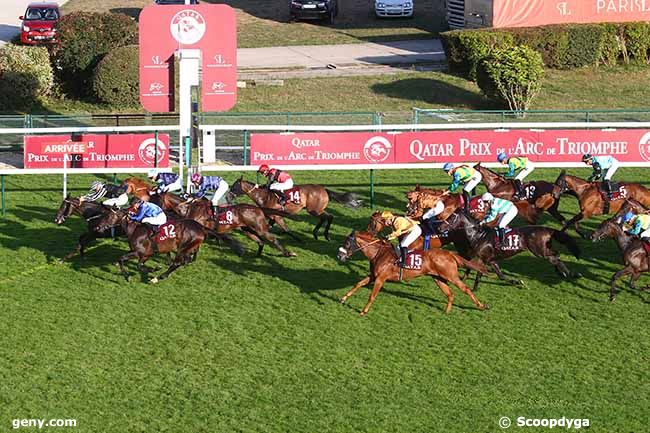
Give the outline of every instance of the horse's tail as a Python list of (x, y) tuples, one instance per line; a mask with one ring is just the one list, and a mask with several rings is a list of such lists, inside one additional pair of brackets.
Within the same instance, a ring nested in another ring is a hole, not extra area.
[(261, 207), (262, 212), (268, 217), (269, 216), (279, 216), (285, 218), (287, 218), (293, 220), (299, 220), (299, 219), (296, 215), (274, 209), (267, 208)]
[(566, 232), (557, 230), (553, 230), (552, 234), (552, 238), (558, 242), (566, 246), (569, 251), (579, 260), (581, 252), (579, 247), (576, 241), (570, 236)]
[(353, 209), (357, 209), (363, 206), (363, 200), (357, 199), (355, 194), (351, 193), (340, 193), (330, 190), (326, 188), (326, 191), (328, 195), (329, 199), (333, 200), (344, 205), (345, 206)]
[(482, 274), (487, 274), (487, 268), (483, 264), (467, 260), (459, 255), (452, 253), (458, 265), (458, 266), (476, 271)]
[(222, 242), (226, 245), (237, 255), (241, 257), (245, 253), (245, 249), (243, 245), (238, 241), (234, 239), (230, 236), (226, 234), (222, 234), (212, 229), (206, 227), (202, 227), (207, 235), (211, 235), (216, 238), (218, 242)]

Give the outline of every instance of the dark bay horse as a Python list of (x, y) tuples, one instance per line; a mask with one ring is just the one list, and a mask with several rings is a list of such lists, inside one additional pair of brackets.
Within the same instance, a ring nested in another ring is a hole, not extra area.
[[(298, 202), (288, 200), (285, 206), (281, 205), (275, 193), (267, 188), (245, 180), (241, 177), (231, 186), (231, 191), (235, 196), (246, 195), (254, 201), (259, 207), (284, 211), (289, 214), (296, 214), (305, 208), (310, 215), (320, 218), (312, 232), (314, 238), (318, 239), (318, 231), (325, 223), (324, 236), (328, 241), (330, 240), (329, 231), (334, 217), (326, 210), (331, 199), (353, 209), (359, 208), (363, 204), (352, 193), (337, 193), (317, 184), (306, 184), (298, 186), (300, 193)], [(271, 217), (283, 230), (289, 231), (281, 216), (273, 216)]]
[(69, 259), (78, 253), (83, 260), (84, 257), (84, 250), (94, 240), (100, 238), (113, 238), (124, 235), (123, 230), (119, 227), (104, 229), (100, 229), (98, 222), (101, 217), (111, 212), (111, 208), (95, 202), (81, 201), (80, 198), (71, 198), (68, 196), (62, 202), (56, 214), (54, 221), (57, 225), (62, 225), (69, 216), (73, 214), (79, 215), (86, 220), (87, 226), (87, 231), (79, 236), (78, 243), (74, 250), (60, 260), (64, 261)]
[[(485, 264), (489, 264), (495, 271), (500, 278), (512, 284), (520, 285), (524, 282), (507, 278), (502, 272), (497, 261), (511, 257), (523, 251), (527, 250), (537, 257), (542, 258), (550, 262), (563, 278), (576, 278), (582, 275), (571, 272), (560, 259), (559, 253), (552, 249), (552, 240), (562, 244), (578, 259), (580, 255), (580, 250), (575, 240), (562, 231), (542, 226), (526, 226), (516, 228), (517, 242), (517, 248), (503, 249), (495, 246), (495, 233), (493, 229), (483, 227), (459, 210), (446, 220), (451, 230), (463, 229), (477, 257)], [(474, 286), (478, 285), (480, 274), (478, 276)]]
[(558, 210), (559, 204), (559, 196), (557, 197), (553, 194), (557, 189), (554, 184), (546, 181), (533, 181), (527, 182), (522, 185), (527, 194), (528, 198), (514, 201), (513, 197), (516, 191), (512, 180), (508, 179), (497, 173), (478, 163), (473, 167), (480, 172), (482, 176), (482, 181), (485, 185), (487, 190), (496, 197), (512, 201), (517, 207), (520, 215), (526, 219), (530, 224), (535, 224), (543, 212), (546, 211), (558, 221), (562, 223), (566, 220)]
[[(123, 210), (112, 210), (107, 214), (103, 216), (98, 223), (100, 229), (107, 230), (115, 226), (120, 226), (127, 236), (130, 248), (130, 252), (120, 257), (117, 264), (123, 276), (129, 281), (130, 277), (124, 266), (125, 261), (137, 258), (139, 270), (146, 275), (153, 270), (144, 265), (146, 261), (155, 254), (175, 252), (177, 253), (168, 269), (158, 277), (151, 278), (150, 282), (155, 283), (166, 278), (178, 268), (195, 260), (199, 249), (207, 235), (206, 229), (196, 221), (187, 219), (174, 221), (173, 230), (169, 230), (166, 239), (160, 242), (155, 241), (151, 228), (143, 224), (131, 220), (127, 212)], [(220, 234), (216, 236), (224, 241), (239, 254), (244, 251), (237, 242), (226, 236)]]
[(631, 199), (639, 203), (647, 209), (650, 205), (650, 190), (637, 183), (619, 183), (620, 191), (624, 193), (624, 197), (619, 200), (614, 200), (609, 202), (609, 209), (606, 209), (606, 200), (604, 199), (600, 189), (600, 182), (589, 182), (574, 176), (569, 175), (563, 170), (557, 179), (556, 184), (559, 188), (556, 194), (557, 195), (570, 191), (578, 197), (580, 208), (580, 212), (564, 224), (563, 229), (564, 231), (572, 224), (579, 235), (588, 240), (588, 235), (580, 229), (579, 222), (584, 219), (587, 219), (593, 216), (609, 213), (617, 213), (626, 202), (626, 199)]
[[(629, 285), (630, 288), (637, 289), (636, 282), (641, 274), (650, 270), (650, 256), (643, 244), (645, 242), (635, 236), (625, 233), (621, 226), (611, 219), (602, 222), (599, 227), (591, 236), (593, 241), (597, 242), (609, 237), (614, 239), (623, 255), (624, 268), (613, 275), (611, 281), (609, 299), (612, 303), (616, 297), (616, 281), (626, 275), (631, 275)], [(646, 291), (650, 286), (646, 286), (640, 290)]]
[(459, 277), (458, 268), (461, 267), (475, 270), (480, 273), (486, 272), (485, 268), (478, 264), (470, 262), (450, 251), (438, 249), (434, 249), (422, 252), (422, 260), (421, 269), (417, 270), (405, 269), (401, 270), (396, 263), (397, 257), (390, 243), (381, 239), (377, 239), (370, 233), (353, 231), (346, 239), (344, 243), (339, 249), (337, 256), (340, 261), (344, 262), (356, 252), (360, 251), (370, 260), (370, 274), (359, 282), (341, 299), (341, 303), (345, 302), (360, 288), (372, 282), (373, 288), (366, 305), (361, 312), (362, 316), (367, 314), (379, 292), (386, 281), (395, 281), (407, 280), (426, 275), (432, 276), (435, 282), (447, 298), (446, 313), (451, 312), (454, 296), (448, 284), (451, 283), (455, 285), (471, 298), (475, 305), (482, 311), (489, 307), (481, 303)]

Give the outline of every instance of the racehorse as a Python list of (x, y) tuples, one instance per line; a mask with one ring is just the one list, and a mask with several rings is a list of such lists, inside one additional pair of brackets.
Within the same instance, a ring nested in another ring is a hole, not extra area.
[(479, 273), (486, 273), (484, 266), (471, 262), (450, 251), (439, 249), (434, 249), (422, 252), (419, 260), (419, 269), (400, 269), (396, 263), (397, 257), (391, 244), (385, 240), (375, 239), (373, 235), (367, 232), (357, 232), (353, 231), (346, 239), (344, 243), (339, 249), (337, 257), (340, 261), (344, 262), (356, 252), (360, 251), (370, 260), (370, 274), (355, 285), (339, 302), (344, 303), (360, 288), (374, 282), (373, 288), (367, 303), (360, 314), (363, 316), (367, 314), (379, 292), (386, 281), (396, 281), (409, 280), (421, 276), (428, 275), (432, 276), (435, 282), (447, 297), (446, 313), (451, 312), (454, 296), (448, 284), (450, 281), (468, 295), (480, 310), (486, 310), (488, 306), (480, 302), (469, 288), (459, 277), (458, 268), (461, 267), (475, 270)]
[[(507, 278), (502, 272), (496, 261), (511, 257), (525, 250), (529, 251), (534, 255), (549, 261), (563, 278), (576, 278), (582, 275), (571, 272), (560, 259), (559, 254), (551, 248), (553, 240), (565, 245), (575, 257), (579, 259), (580, 251), (576, 241), (564, 232), (541, 226), (530, 226), (518, 227), (505, 234), (504, 245), (496, 246), (496, 239), (494, 230), (483, 227), (459, 210), (446, 220), (449, 225), (450, 230), (462, 229), (467, 237), (473, 250), (482, 263), (490, 265), (501, 279), (517, 285), (522, 285), (524, 282)], [(475, 283), (476, 288), (480, 279), (481, 274), (477, 274)]]
[(110, 212), (110, 208), (98, 203), (86, 201), (82, 201), (78, 198), (71, 198), (68, 196), (62, 202), (56, 214), (54, 221), (57, 225), (62, 225), (71, 214), (75, 214), (79, 215), (85, 219), (87, 223), (87, 231), (79, 236), (78, 243), (74, 250), (62, 258), (61, 262), (69, 259), (78, 253), (83, 260), (84, 257), (84, 250), (91, 242), (98, 238), (114, 238), (118, 236), (122, 236), (124, 233), (120, 226), (112, 229), (100, 230), (98, 226), (99, 218)]
[[(650, 246), (646, 246), (647, 243), (635, 236), (626, 234), (620, 225), (615, 222), (616, 217), (603, 221), (595, 232), (591, 236), (593, 242), (597, 242), (609, 237), (614, 239), (623, 254), (624, 268), (613, 275), (611, 281), (609, 299), (612, 303), (616, 297), (616, 284), (617, 280), (626, 275), (631, 275), (629, 286), (633, 289), (637, 289), (636, 282), (642, 273), (650, 271)], [(645, 286), (641, 291), (647, 290), (650, 286)]]
[(568, 191), (575, 193), (578, 198), (581, 211), (571, 219), (565, 223), (562, 230), (566, 230), (569, 226), (573, 225), (577, 233), (585, 239), (590, 238), (587, 234), (581, 231), (579, 224), (581, 220), (589, 218), (593, 216), (610, 213), (617, 213), (626, 201), (626, 199), (632, 199), (639, 203), (646, 208), (650, 206), (650, 190), (637, 183), (619, 183), (619, 192), (621, 199), (608, 201), (610, 200), (605, 199), (601, 191), (599, 182), (589, 182), (574, 176), (569, 175), (563, 170), (558, 177), (555, 183), (560, 189), (555, 192), (557, 196)]
[(512, 181), (478, 163), (473, 167), (481, 173), (482, 181), (485, 185), (487, 190), (496, 197), (512, 201), (517, 207), (520, 215), (526, 219), (530, 224), (536, 224), (542, 212), (547, 211), (558, 221), (562, 223), (566, 220), (558, 210), (559, 204), (559, 197), (556, 198), (553, 194), (556, 189), (555, 184), (545, 181), (533, 181), (524, 183), (523, 188), (527, 196), (525, 199), (513, 200), (516, 190)]
[[(289, 214), (296, 214), (305, 208), (310, 215), (320, 218), (312, 232), (314, 238), (318, 239), (318, 231), (325, 223), (324, 236), (329, 242), (330, 238), (329, 232), (333, 219), (333, 215), (329, 214), (326, 209), (331, 199), (350, 208), (356, 209), (362, 206), (362, 202), (355, 198), (354, 194), (348, 193), (338, 193), (330, 190), (320, 185), (310, 184), (301, 185), (294, 191), (300, 194), (292, 193), (289, 199), (283, 207), (274, 192), (257, 184), (244, 180), (242, 175), (231, 187), (231, 191), (234, 195), (239, 196), (244, 194), (251, 198), (259, 207), (285, 211)], [(288, 231), (286, 225), (281, 216), (273, 216), (271, 217), (283, 230)]]
[[(207, 229), (194, 220), (185, 219), (171, 222), (165, 231), (154, 234), (148, 226), (131, 220), (127, 211), (110, 209), (112, 211), (100, 218), (98, 225), (100, 229), (107, 230), (115, 226), (120, 226), (128, 238), (130, 252), (120, 257), (117, 264), (123, 276), (128, 282), (130, 277), (124, 266), (125, 261), (138, 258), (138, 269), (146, 275), (154, 270), (145, 266), (145, 262), (156, 253), (168, 253), (175, 251), (176, 255), (169, 267), (163, 274), (150, 280), (151, 283), (156, 283), (160, 280), (167, 278), (176, 269), (195, 260), (199, 249), (207, 235)], [(216, 234), (219, 239), (223, 240), (235, 251), (240, 255), (244, 251), (238, 243), (226, 235)], [(158, 241), (153, 238), (158, 237)]]
[(155, 186), (148, 182), (136, 177), (130, 177), (125, 179), (122, 183), (122, 185), (127, 185), (127, 189), (126, 193), (134, 196), (144, 201), (149, 201), (151, 196), (150, 192), (154, 190)]
[[(464, 197), (460, 194), (443, 194), (446, 190), (438, 190), (422, 188), (418, 184), (414, 190), (409, 191), (405, 194), (408, 200), (407, 207), (407, 216), (415, 218), (421, 218), (425, 209), (433, 208), (441, 199), (445, 207), (443, 212), (437, 216), (438, 220), (444, 221), (454, 212), (460, 208), (464, 208)], [(476, 200), (477, 207), (468, 206), (470, 214), (475, 218), (480, 220), (484, 218), (487, 208), (484, 203), (480, 198), (470, 200), (472, 201)]]

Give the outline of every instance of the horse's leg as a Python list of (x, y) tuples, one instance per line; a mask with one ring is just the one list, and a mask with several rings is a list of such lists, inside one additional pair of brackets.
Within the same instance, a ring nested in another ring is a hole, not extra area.
[(320, 219), (312, 231), (313, 236), (315, 240), (318, 240), (318, 232), (320, 228), (327, 219), (327, 214), (324, 212), (320, 214), (319, 214), (314, 211), (309, 211), (309, 214)]
[(555, 200), (554, 199), (553, 205), (547, 209), (548, 213), (552, 216), (559, 222), (563, 224), (566, 220), (566, 219), (559, 211), (559, 199)]
[(165, 272), (158, 277), (155, 277), (149, 281), (153, 284), (155, 284), (160, 280), (168, 278), (170, 274), (181, 266), (182, 266), (186, 257), (185, 255), (178, 254), (175, 258), (173, 262)]
[[(262, 233), (261, 236), (262, 237), (271, 244), (277, 249), (286, 257), (292, 257), (296, 256), (296, 254), (287, 250), (281, 245), (276, 236), (269, 232), (265, 232), (267, 233)], [(260, 250), (260, 255), (261, 253), (261, 248)]]
[(479, 291), (478, 290), (480, 280), (482, 276), (482, 273), (478, 272), (477, 271), (472, 291), (475, 292)]
[(125, 262), (134, 258), (138, 257), (138, 253), (134, 251), (130, 251), (130, 252), (120, 257), (117, 263), (118, 266), (122, 274), (125, 278), (127, 282), (131, 279), (128, 273), (124, 267), (124, 262)]
[(616, 291), (615, 287), (616, 285), (616, 281), (620, 278), (626, 275), (630, 274), (634, 272), (632, 266), (629, 265), (614, 274), (611, 280), (610, 293), (609, 297), (609, 301), (612, 302), (615, 300), (616, 296)]
[(362, 287), (367, 285), (368, 283), (372, 281), (372, 277), (371, 276), (367, 276), (356, 284), (347, 294), (340, 299), (341, 304), (345, 303), (348, 299)]
[(434, 276), (433, 278), (435, 282), (447, 298), (447, 304), (445, 309), (445, 313), (447, 314), (451, 311), (453, 303), (454, 297), (454, 295), (451, 289), (448, 285), (443, 282), (439, 280)]
[(495, 261), (489, 263), (495, 271), (498, 277), (502, 280), (506, 281), (511, 284), (515, 285), (520, 286), (524, 285), (523, 281), (510, 278), (504, 275), (500, 267)]
[(325, 211), (325, 215), (327, 216), (327, 223), (324, 232), (324, 236), (328, 242), (329, 240), (330, 242), (330, 237), (329, 233), (334, 217), (334, 216), (326, 212)]
[(474, 294), (464, 282), (460, 279), (458, 275), (453, 276), (449, 281), (455, 285), (468, 296), (469, 296), (476, 306), (481, 310), (486, 310), (487, 306), (479, 301)]
[(640, 277), (641, 273), (636, 269), (635, 269), (632, 274), (630, 279), (629, 286), (632, 290), (633, 289), (637, 290), (636, 282)]
[(248, 227), (242, 227), (241, 229), (244, 234), (249, 238), (258, 244), (258, 250), (256, 255), (258, 256), (258, 257), (262, 255), (263, 250), (264, 246), (264, 242), (261, 239), (259, 234), (252, 229)]
[(270, 219), (269, 223), (269, 227), (271, 227), (275, 224), (277, 224), (280, 228), (284, 234), (286, 234), (292, 238), (293, 239), (299, 242), (303, 242), (303, 240), (292, 232), (289, 229), (286, 223), (282, 217), (278, 216), (271, 216)]
[(568, 221), (565, 222), (561, 230), (562, 231), (566, 231), (566, 230), (569, 226), (573, 225), (576, 231), (583, 239), (587, 239), (588, 235), (587, 234), (582, 232), (579, 223), (579, 221), (583, 219), (584, 215), (582, 211)]
[(375, 280), (374, 284), (373, 289), (369, 297), (368, 301), (366, 305), (363, 309), (360, 314), (361, 316), (365, 316), (368, 312), (375, 300), (385, 281), (385, 280), (380, 278)]

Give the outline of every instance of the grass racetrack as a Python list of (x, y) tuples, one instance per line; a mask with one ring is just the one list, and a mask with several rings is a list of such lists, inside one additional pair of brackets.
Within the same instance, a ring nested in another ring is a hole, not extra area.
[[(562, 259), (585, 277), (576, 281), (561, 281), (550, 264), (525, 252), (504, 263), (503, 269), (526, 280), (525, 289), (502, 284), (492, 275), (484, 280), (476, 296), (492, 308), (480, 313), (456, 287), (453, 312), (443, 315), (446, 299), (428, 276), (406, 284), (388, 283), (366, 318), (358, 317), (370, 291), (363, 289), (344, 306), (337, 300), (367, 272), (368, 264), (361, 254), (347, 264), (336, 263), (335, 251), (352, 228), (365, 228), (371, 209), (352, 211), (335, 204), (330, 209), (335, 216), (332, 243), (308, 238), (313, 221), (307, 214), (289, 225), (306, 240), (301, 244), (282, 236), (280, 240), (299, 256), (285, 259), (267, 246), (263, 258), (255, 258), (253, 243), (238, 235), (250, 252), (242, 258), (211, 242), (201, 249), (198, 260), (155, 286), (136, 278), (127, 284), (112, 263), (129, 249), (124, 241), (101, 241), (89, 249), (87, 259), (58, 264), (58, 259), (73, 248), (84, 224), (75, 216), (59, 227), (52, 222), (61, 199), (60, 176), (12, 176), (8, 178), (8, 215), (0, 220), (0, 340), (0, 431), (10, 431), (12, 418), (75, 418), (78, 427), (47, 430), (85, 432), (499, 432), (498, 418), (589, 418), (591, 432), (648, 432), (650, 336), (648, 329), (648, 294), (628, 290), (624, 281), (615, 304), (607, 301), (609, 278), (622, 267), (620, 255), (612, 240), (598, 245), (579, 239), (585, 257), (579, 261), (563, 252)], [(404, 191), (419, 182), (440, 187), (447, 181), (440, 170), (381, 171), (376, 174), (378, 207), (396, 210), (404, 209)], [(335, 190), (357, 192), (367, 200), (367, 171), (327, 173), (295, 172), (296, 183), (318, 182)], [(647, 180), (647, 170), (620, 169), (616, 178), (634, 182)], [(79, 195), (89, 186), (92, 176), (71, 176), (72, 194)], [(561, 208), (567, 216), (577, 211), (575, 198), (563, 196)], [(553, 180), (559, 171), (538, 169), (531, 178)], [(542, 224), (558, 226), (545, 216)], [(592, 230), (597, 222), (592, 220), (584, 226)], [(587, 170), (569, 170), (584, 177)], [(524, 431), (549, 431), (529, 427)]]

